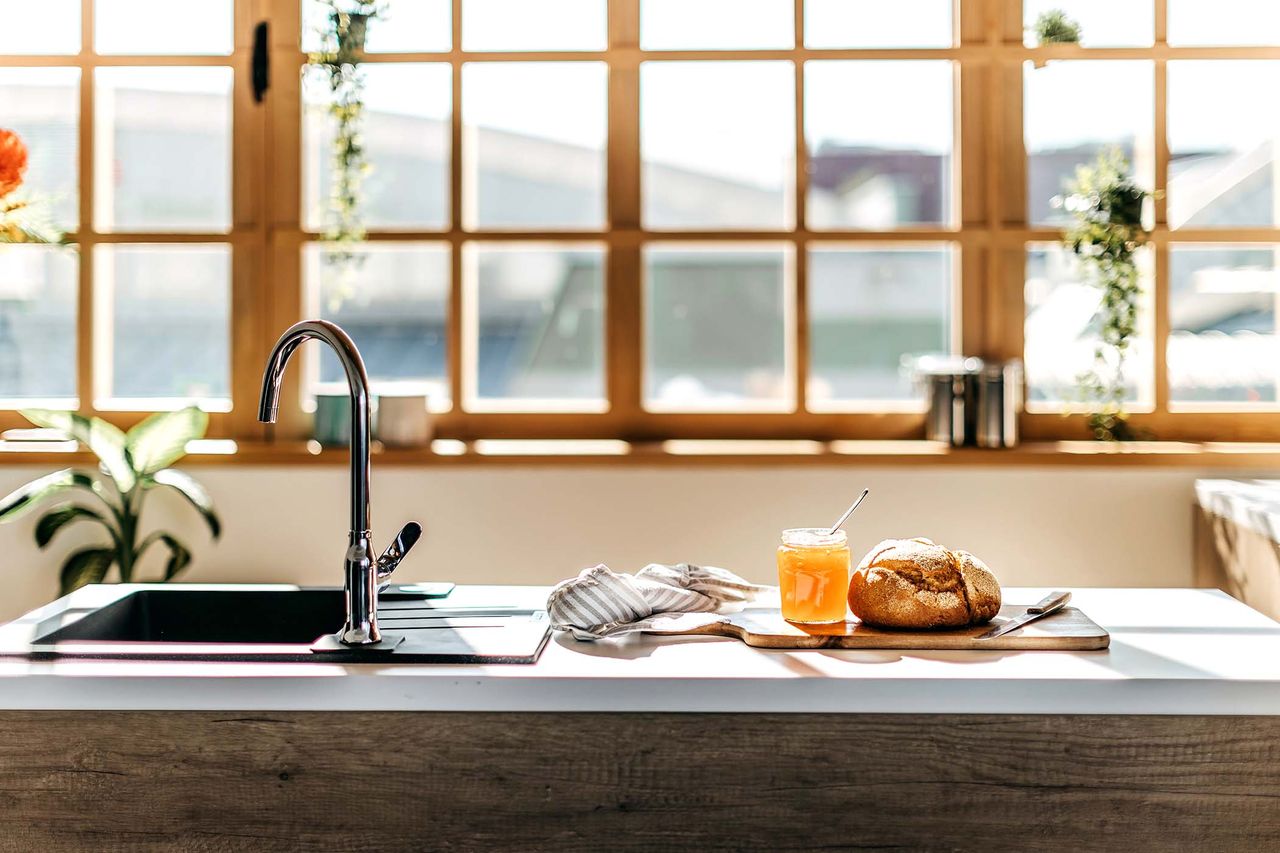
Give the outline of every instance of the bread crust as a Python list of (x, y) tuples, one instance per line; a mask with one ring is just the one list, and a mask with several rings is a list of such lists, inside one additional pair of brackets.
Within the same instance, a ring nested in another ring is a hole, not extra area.
[(851, 610), (862, 622), (879, 627), (909, 629), (952, 628), (987, 623), (999, 612), (1001, 601), (1000, 586), (993, 573), (980, 559), (965, 551), (952, 551), (927, 539), (886, 539), (868, 552), (851, 576), (848, 599)]

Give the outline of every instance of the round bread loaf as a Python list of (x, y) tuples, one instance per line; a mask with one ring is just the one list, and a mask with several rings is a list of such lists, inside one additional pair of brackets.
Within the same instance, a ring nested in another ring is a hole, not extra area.
[(885, 539), (869, 551), (852, 574), (848, 597), (851, 610), (862, 621), (878, 627), (916, 629), (960, 627), (989, 622), (1002, 606), (999, 582), (983, 562), (965, 551), (951, 551), (927, 539)]

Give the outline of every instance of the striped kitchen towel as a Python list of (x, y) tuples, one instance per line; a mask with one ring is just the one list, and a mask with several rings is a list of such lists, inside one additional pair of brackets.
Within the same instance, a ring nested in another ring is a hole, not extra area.
[(634, 575), (615, 573), (603, 564), (583, 570), (577, 577), (559, 583), (548, 597), (547, 608), (553, 628), (570, 631), (579, 640), (596, 640), (645, 630), (663, 618), (691, 612), (725, 612), (751, 601), (771, 587), (753, 584), (722, 568), (697, 566), (682, 563), (673, 566), (650, 564)]

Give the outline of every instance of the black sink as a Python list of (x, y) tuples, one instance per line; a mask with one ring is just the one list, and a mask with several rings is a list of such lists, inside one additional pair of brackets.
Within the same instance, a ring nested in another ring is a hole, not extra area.
[[(340, 589), (260, 588), (241, 586), (226, 588), (114, 588), (111, 600), (95, 599), (93, 607), (77, 606), (77, 593), (55, 602), (53, 614), (46, 610), (0, 629), (0, 655), (37, 659), (75, 658), (172, 660), (373, 663), (533, 663), (537, 659), (550, 633), (545, 611), (526, 602), (498, 602), (482, 587), (462, 588), (445, 600), (391, 588), (380, 602), (378, 615), (385, 642), (379, 648), (345, 647), (331, 639), (344, 620), (344, 592)], [(18, 631), (24, 623), (32, 626), (21, 640)]]
[(323, 635), (336, 632), (343, 624), (343, 591), (335, 589), (313, 589), (309, 590), (221, 591), (146, 590), (128, 595), (36, 640), (40, 644), (80, 640), (100, 642), (265, 644), (310, 644)]

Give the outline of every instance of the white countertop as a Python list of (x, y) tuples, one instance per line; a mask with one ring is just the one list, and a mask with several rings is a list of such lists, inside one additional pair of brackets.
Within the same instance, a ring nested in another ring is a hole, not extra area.
[(1273, 541), (1280, 542), (1280, 481), (1272, 480), (1198, 479), (1195, 483), (1197, 502), (1206, 510), (1269, 538)]
[[(587, 644), (557, 633), (536, 665), (359, 665), (292, 663), (198, 663), (0, 660), (0, 709), (470, 711), (964, 713), (1280, 714), (1280, 625), (1219, 591), (1180, 589), (1076, 589), (1073, 603), (1113, 634), (1110, 650), (1094, 652), (1038, 652), (772, 651), (754, 649), (728, 639), (635, 637)], [(545, 597), (546, 587), (494, 587), (467, 591), (511, 600), (538, 601)], [(1039, 588), (1009, 588), (1004, 595), (1012, 603), (1035, 602), (1049, 590)]]

